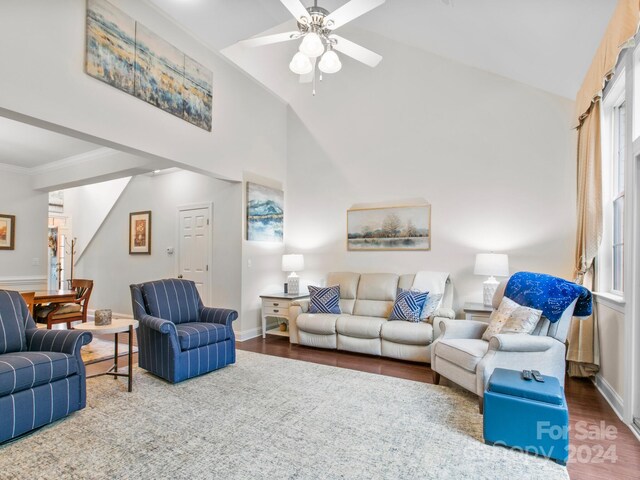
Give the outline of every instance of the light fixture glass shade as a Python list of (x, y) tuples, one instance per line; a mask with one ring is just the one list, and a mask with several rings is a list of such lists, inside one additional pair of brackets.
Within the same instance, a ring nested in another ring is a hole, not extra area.
[(288, 254), (282, 256), (282, 271), (287, 272), (291, 272), (302, 271), (304, 268), (304, 256), (301, 254)]
[(312, 72), (313, 66), (309, 58), (301, 52), (297, 52), (292, 59), (290, 63), (289, 67), (292, 72), (297, 74), (302, 75)]
[(327, 50), (322, 57), (318, 65), (319, 69), (323, 72), (329, 74), (336, 73), (341, 69), (342, 65), (338, 56), (333, 50)]
[(476, 255), (474, 271), (474, 275), (493, 276), (508, 276), (509, 272), (508, 255), (504, 254), (486, 253)]
[(302, 41), (298, 50), (310, 58), (316, 58), (324, 53), (324, 45), (321, 38), (316, 32), (311, 32), (306, 34)]

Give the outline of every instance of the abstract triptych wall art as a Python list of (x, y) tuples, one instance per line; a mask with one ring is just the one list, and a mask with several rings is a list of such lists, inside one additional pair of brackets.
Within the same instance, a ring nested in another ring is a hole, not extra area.
[(101, 0), (87, 0), (86, 62), (85, 69), (87, 74), (208, 131), (212, 130), (213, 75), (211, 71), (108, 2)]

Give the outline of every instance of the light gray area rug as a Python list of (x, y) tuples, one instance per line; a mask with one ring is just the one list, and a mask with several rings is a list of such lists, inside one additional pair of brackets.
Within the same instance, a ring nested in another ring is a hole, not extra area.
[(568, 479), (567, 470), (551, 461), (498, 447), (488, 447), (482, 441), (482, 420), (475, 397), (457, 389), (252, 353), (239, 350), (237, 364), (173, 386), (137, 368), (133, 393), (126, 392), (124, 383), (105, 376), (88, 380), (88, 405), (85, 410), (0, 448), (0, 479), (470, 479)]

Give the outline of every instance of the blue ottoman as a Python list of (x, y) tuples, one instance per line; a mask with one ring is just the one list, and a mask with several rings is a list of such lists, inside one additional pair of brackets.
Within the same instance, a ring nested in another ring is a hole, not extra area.
[(566, 465), (569, 452), (569, 436), (568, 411), (563, 389), (556, 377), (544, 376), (545, 383), (524, 380), (520, 371), (496, 368), (491, 376), (484, 397), (484, 434), (485, 444), (505, 446), (525, 451), (553, 459), (559, 464)]

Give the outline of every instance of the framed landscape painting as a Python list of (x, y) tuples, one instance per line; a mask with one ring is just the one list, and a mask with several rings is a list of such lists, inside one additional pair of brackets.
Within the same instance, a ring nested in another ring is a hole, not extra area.
[(350, 251), (385, 250), (405, 250), (409, 251), (422, 250), (430, 250), (431, 246), (431, 209), (430, 205), (390, 207), (365, 209), (352, 209), (347, 211), (347, 246)]
[(283, 235), (284, 201), (284, 191), (275, 189), (249, 182), (247, 182), (247, 240), (253, 241), (272, 242), (283, 242)]
[(151, 254), (151, 211), (143, 211), (141, 212), (134, 212), (130, 213), (129, 238), (129, 254)]
[(0, 250), (15, 250), (15, 216), (9, 215), (0, 214)]

